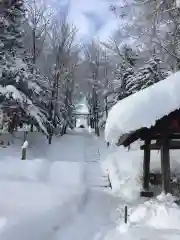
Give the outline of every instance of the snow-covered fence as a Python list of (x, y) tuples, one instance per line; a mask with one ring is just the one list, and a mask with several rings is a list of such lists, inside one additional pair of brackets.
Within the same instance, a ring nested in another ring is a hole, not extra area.
[(26, 158), (26, 150), (28, 146), (28, 141), (25, 141), (21, 148), (22, 148), (22, 151), (21, 160), (25, 160)]

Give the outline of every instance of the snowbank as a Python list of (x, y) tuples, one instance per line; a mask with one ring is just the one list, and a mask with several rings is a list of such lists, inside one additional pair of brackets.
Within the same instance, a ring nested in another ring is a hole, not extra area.
[(43, 159), (27, 160), (23, 161), (19, 159), (10, 157), (6, 157), (4, 160), (0, 161), (0, 180), (14, 180), (19, 181), (17, 180), (41, 181), (46, 179), (49, 173), (51, 163)]
[(31, 182), (11, 181), (0, 181), (0, 192), (4, 193), (0, 195), (0, 216), (5, 216), (10, 217), (27, 215), (31, 215), (45, 211), (49, 210), (54, 206), (58, 206), (61, 202), (62, 195), (60, 189), (51, 186), (51, 185), (38, 182)]
[(180, 89), (180, 72), (176, 72), (164, 80), (157, 83), (126, 98), (118, 102), (110, 111), (106, 122), (105, 131), (105, 137), (107, 142), (116, 143), (118, 142), (120, 136), (126, 133), (145, 127), (149, 128), (155, 124), (156, 120), (160, 119), (164, 116), (180, 108), (180, 99), (179, 95)]
[(65, 196), (71, 192), (73, 193), (77, 192), (77, 187), (80, 191), (84, 189), (83, 178), (83, 166), (77, 163), (59, 162), (50, 163), (44, 160), (39, 159), (32, 161), (23, 161), (15, 159), (10, 159), (7, 161), (0, 161), (0, 192), (4, 192), (0, 196), (0, 213), (10, 213), (19, 212), (23, 213), (28, 211), (29, 213), (34, 211), (34, 212), (46, 210), (52, 206), (58, 205), (61, 201), (62, 194)]
[[(175, 198), (170, 195), (166, 196), (162, 194), (155, 199), (144, 202), (139, 193), (142, 185), (140, 178), (142, 177), (143, 151), (139, 150), (140, 142), (135, 142), (129, 152), (126, 148), (113, 146), (109, 147), (109, 151), (110, 153), (107, 159), (103, 163), (102, 167), (104, 171), (108, 171), (112, 186), (112, 194), (119, 198), (119, 206), (117, 210), (119, 215), (116, 227), (109, 229), (105, 235), (103, 240), (135, 240), (144, 239), (151, 240), (152, 238), (160, 240), (165, 240), (170, 239), (175, 240), (179, 239), (180, 233), (180, 207), (174, 203)], [(174, 173), (180, 176), (179, 171), (180, 167), (179, 151), (171, 151), (171, 168)], [(160, 153), (157, 151), (153, 151), (151, 157), (151, 171), (160, 171)], [(124, 224), (124, 206), (128, 205), (128, 224)]]
[(133, 201), (138, 198), (139, 198), (139, 193), (141, 188), (141, 184), (140, 179), (141, 174), (142, 152), (138, 151), (133, 151), (129, 152), (125, 149), (120, 147), (121, 148), (114, 148), (115, 152), (111, 154), (107, 157), (106, 161), (103, 162), (102, 167), (104, 172), (108, 172), (109, 176), (112, 186), (112, 191), (114, 195), (120, 197), (125, 201)]
[[(122, 147), (110, 146), (108, 149), (109, 154), (106, 160), (102, 162), (102, 170), (107, 174), (108, 172), (112, 187), (112, 192), (115, 196), (119, 197), (125, 201), (131, 202), (139, 198), (140, 194), (140, 191), (142, 187), (142, 180), (141, 180), (143, 172), (143, 152), (140, 148), (140, 141), (133, 144), (132, 145), (129, 151), (125, 148), (121, 146)], [(180, 151), (170, 151), (171, 165), (171, 171), (177, 176), (175, 177), (180, 177), (180, 159), (179, 157)], [(157, 151), (152, 151), (151, 156), (151, 171), (156, 172), (161, 172), (161, 166), (160, 153)]]
[(120, 239), (124, 240), (128, 239), (129, 240), (135, 240), (144, 239), (151, 240), (152, 238), (160, 240), (165, 240), (169, 239), (178, 240), (180, 233), (180, 207), (176, 204), (174, 202), (175, 199), (170, 195), (166, 196), (162, 194), (155, 199), (150, 200), (140, 204), (132, 209), (128, 208), (129, 215), (127, 224), (124, 223), (122, 218), (117, 225), (117, 227), (108, 231), (104, 239), (105, 240), (116, 240)]
[[(41, 239), (46, 240), (53, 239), (54, 233), (59, 229), (59, 225), (62, 228), (71, 222), (75, 217), (84, 201), (81, 190), (80, 189), (79, 194), (75, 195), (70, 195), (65, 197), (62, 193), (57, 204), (52, 203), (51, 208), (44, 208), (44, 211), (37, 211), (35, 214), (35, 210), (39, 210), (37, 208), (33, 209), (33, 213), (22, 216), (18, 216), (6, 219), (0, 221), (0, 239), (3, 240), (25, 240), (23, 239), (30, 240), (39, 240)], [(43, 202), (47, 196), (47, 195), (41, 197), (40, 201)]]
[(174, 202), (175, 198), (174, 198), (170, 195), (164, 196), (166, 195), (161, 194), (156, 198), (139, 205), (132, 213), (129, 218), (129, 224), (139, 224), (144, 225), (158, 229), (169, 229), (180, 230), (180, 207), (176, 204)]
[(22, 161), (18, 159), (8, 158), (8, 159), (0, 161), (0, 192), (4, 194), (0, 194), (0, 240), (30, 240), (49, 239), (48, 237), (56, 230), (57, 226), (65, 224), (68, 221), (78, 212), (78, 208), (82, 205), (85, 190), (83, 179), (83, 167), (80, 163), (56, 162), (49, 162), (42, 159), (31, 160)]

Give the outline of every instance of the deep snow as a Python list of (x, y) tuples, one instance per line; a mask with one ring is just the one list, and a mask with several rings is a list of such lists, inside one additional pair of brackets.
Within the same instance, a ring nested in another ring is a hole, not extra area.
[[(41, 240), (57, 240), (61, 239), (65, 240), (74, 239), (103, 239), (102, 235), (107, 226), (111, 226), (116, 215), (116, 208), (118, 205), (118, 200), (107, 193), (107, 187), (109, 183), (106, 175), (101, 170), (100, 162), (101, 160), (101, 150), (105, 148), (105, 143), (96, 139), (94, 136), (83, 129), (77, 129), (76, 131), (72, 131), (62, 138), (54, 137), (52, 146), (47, 144), (47, 140), (37, 133), (30, 133), (28, 139), (27, 156), (28, 160), (22, 161), (20, 158), (21, 148), (23, 140), (19, 133), (14, 139), (14, 144), (1, 149), (0, 154), (0, 192), (4, 194), (0, 194), (0, 240)], [(10, 137), (4, 136), (0, 136), (6, 141)], [(102, 150), (102, 156), (106, 153)]]
[[(172, 202), (172, 197), (160, 195), (157, 199), (147, 200), (139, 198), (139, 191), (141, 187), (141, 183), (140, 179), (142, 164), (142, 154), (137, 143), (133, 145), (130, 152), (123, 148), (119, 148), (112, 146), (108, 148), (103, 140), (103, 136), (100, 138), (96, 138), (91, 131), (84, 129), (77, 129), (60, 138), (54, 136), (52, 145), (47, 145), (47, 140), (38, 134), (34, 133), (28, 137), (28, 144), (27, 151), (28, 160), (22, 161), (20, 159), (21, 147), (24, 139), (18, 135), (14, 139), (14, 144), (1, 149), (0, 154), (0, 201), (0, 240), (69, 240), (73, 239), (78, 240), (132, 240), (149, 239), (165, 240), (170, 239), (175, 240), (179, 239), (180, 231), (180, 208)], [(172, 169), (179, 169), (179, 152), (172, 152)], [(160, 160), (158, 152), (154, 152), (152, 158), (152, 168), (157, 169), (160, 167)], [(124, 225), (124, 206), (128, 205), (128, 224)], [(108, 173), (112, 186), (112, 190), (108, 189), (109, 183), (107, 175)], [(2, 136), (6, 143), (7, 136)]]
[[(109, 155), (102, 165), (102, 169), (109, 172), (109, 175), (112, 186), (112, 190), (111, 194), (119, 198), (119, 206), (117, 209), (118, 213), (118, 219), (116, 223), (116, 227), (107, 230), (106, 235), (103, 240), (138, 240), (143, 239), (149, 240), (153, 239), (160, 240), (168, 240), (170, 239), (175, 240), (179, 238), (180, 234), (180, 207), (173, 201), (178, 199), (170, 195), (166, 196), (157, 189), (155, 189), (159, 195), (151, 200), (141, 198), (139, 193), (142, 187), (142, 183), (141, 179), (142, 175), (143, 151), (139, 150), (140, 146), (140, 142), (136, 142), (131, 147), (130, 151), (123, 147), (110, 146), (109, 151)], [(171, 169), (177, 176), (180, 172), (180, 168), (179, 151), (171, 151)], [(160, 172), (160, 157), (158, 151), (153, 151), (151, 158), (151, 170)], [(125, 204), (128, 208), (128, 223), (124, 224), (124, 210)]]

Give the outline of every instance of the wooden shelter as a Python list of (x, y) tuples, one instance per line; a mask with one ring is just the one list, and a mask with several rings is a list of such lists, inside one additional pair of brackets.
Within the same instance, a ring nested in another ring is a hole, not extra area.
[[(144, 151), (143, 168), (143, 191), (141, 192), (141, 196), (150, 197), (154, 194), (149, 192), (150, 170), (150, 162), (151, 150), (160, 150), (161, 154), (161, 162), (162, 184), (162, 189), (166, 194), (171, 192), (171, 185), (170, 180), (171, 182), (170, 157), (170, 149), (175, 150), (180, 148), (180, 109), (174, 111), (160, 119), (156, 121), (155, 125), (150, 128), (144, 128), (138, 129), (127, 134), (122, 135), (118, 141), (117, 145), (122, 145), (126, 147), (130, 146), (134, 142), (139, 139), (145, 143), (139, 148)], [(155, 143), (152, 143), (153, 139)]]

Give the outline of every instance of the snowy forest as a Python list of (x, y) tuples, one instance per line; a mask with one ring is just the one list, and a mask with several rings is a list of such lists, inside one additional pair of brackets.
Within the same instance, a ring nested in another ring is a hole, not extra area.
[(35, 0), (28, 2), (21, 0), (14, 1), (2, 1), (0, 6), (1, 12), (1, 84), (1, 131), (7, 130), (12, 133), (24, 125), (29, 125), (32, 132), (34, 127), (51, 138), (55, 132), (61, 135), (65, 134), (68, 128), (74, 128), (75, 124), (74, 108), (77, 102), (83, 97), (87, 99), (90, 116), (89, 122), (99, 136), (99, 128), (103, 128), (109, 109), (118, 101), (167, 77), (170, 73), (178, 71), (180, 58), (179, 45), (179, 28), (180, 20), (179, 5), (174, 1), (146, 1), (136, 0), (131, 3), (125, 1), (116, 5), (109, 5), (109, 10), (119, 22), (119, 26), (105, 42), (97, 38), (93, 38), (86, 43), (78, 42), (76, 38), (79, 29), (68, 21), (68, 10), (60, 12), (60, 17), (57, 18), (57, 11), (46, 4)]
[(180, 84), (180, 0), (17, 0), (0, 0), (0, 240), (170, 240), (178, 240), (180, 235)]

